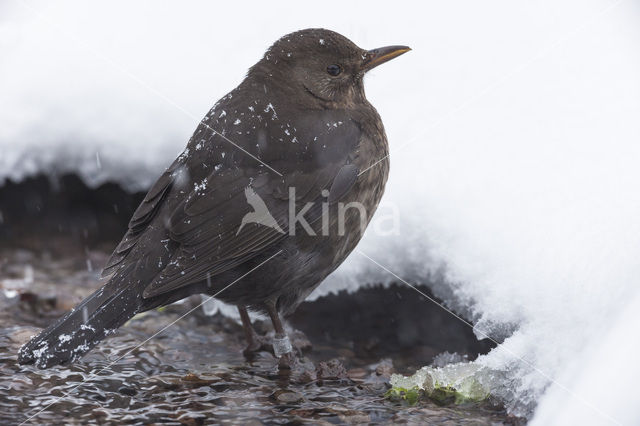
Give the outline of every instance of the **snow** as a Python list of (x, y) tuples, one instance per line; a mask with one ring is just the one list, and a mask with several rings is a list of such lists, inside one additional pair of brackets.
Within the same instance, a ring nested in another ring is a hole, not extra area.
[[(146, 188), (170, 164), (213, 103), (237, 84), (270, 43), (291, 30), (322, 25), (343, 33), (364, 48), (406, 43), (414, 50), (372, 71), (366, 80), (367, 96), (383, 118), (391, 148), (391, 172), (383, 202), (358, 249), (311, 297), (342, 289), (355, 289), (364, 282), (390, 282), (398, 280), (367, 257), (412, 284), (431, 276), (443, 276), (432, 289), (453, 310), (474, 322), (477, 336), (489, 335), (501, 345), (461, 371), (485, 373), (491, 392), (504, 397), (513, 414), (533, 416), (533, 424), (637, 424), (640, 413), (634, 392), (640, 377), (636, 313), (640, 307), (640, 248), (639, 135), (640, 91), (639, 6), (632, 2), (568, 1), (467, 3), (463, 6), (443, 3), (386, 8), (383, 4), (340, 4), (341, 14), (328, 7), (309, 14), (299, 7), (256, 3), (250, 12), (245, 6), (201, 3), (138, 5), (123, 5), (81, 3), (5, 2), (0, 15), (0, 94), (0, 179), (18, 180), (42, 171), (54, 174), (76, 171), (91, 185), (117, 179), (130, 189)], [(263, 111), (277, 117), (272, 104)], [(225, 16), (211, 26), (211, 16)]]
[(273, 105), (270, 102), (264, 110), (265, 113), (270, 111), (273, 113), (272, 116), (272, 120), (274, 120), (278, 118), (275, 110)]
[(46, 342), (42, 342), (38, 348), (33, 350), (33, 355), (36, 360), (40, 359), (45, 352), (46, 352), (48, 348), (48, 343)]
[(60, 342), (63, 343), (64, 343), (71, 340), (71, 336), (66, 334), (62, 334), (58, 336)]
[(198, 193), (202, 193), (207, 187), (207, 178), (205, 178), (199, 183), (194, 183), (194, 191)]
[[(543, 403), (535, 418), (534, 425), (588, 424), (593, 422), (592, 410), (585, 410), (583, 401), (591, 401), (604, 416), (611, 415), (615, 421), (625, 425), (640, 425), (640, 411), (633, 409), (638, 400), (637, 391), (637, 381), (640, 376), (640, 365), (637, 361), (637, 355), (640, 350), (640, 338), (638, 338), (637, 315), (640, 310), (640, 295), (637, 295), (612, 323), (614, 325), (603, 341), (594, 342), (584, 359), (576, 368), (581, 374), (570, 373), (563, 375), (562, 380), (576, 380), (573, 394), (568, 397), (556, 388), (543, 397)], [(623, 377), (622, 386), (616, 381)], [(620, 407), (629, 407), (621, 411)]]

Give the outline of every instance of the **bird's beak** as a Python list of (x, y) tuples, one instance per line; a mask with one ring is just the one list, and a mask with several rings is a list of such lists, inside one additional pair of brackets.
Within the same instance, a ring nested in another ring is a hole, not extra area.
[(408, 46), (391, 46), (383, 47), (366, 51), (363, 55), (363, 62), (362, 66), (363, 70), (367, 71), (377, 66), (401, 55), (411, 50)]

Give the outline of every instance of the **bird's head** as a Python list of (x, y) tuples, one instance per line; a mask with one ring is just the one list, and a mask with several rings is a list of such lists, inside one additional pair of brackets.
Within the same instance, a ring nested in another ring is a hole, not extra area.
[(350, 104), (364, 101), (363, 77), (367, 71), (410, 50), (408, 46), (391, 46), (368, 50), (362, 49), (345, 37), (335, 32), (324, 29), (306, 29), (289, 34), (276, 41), (267, 51), (262, 59), (249, 72), (249, 76), (258, 76), (276, 81), (292, 90), (298, 96), (306, 96), (322, 103)]

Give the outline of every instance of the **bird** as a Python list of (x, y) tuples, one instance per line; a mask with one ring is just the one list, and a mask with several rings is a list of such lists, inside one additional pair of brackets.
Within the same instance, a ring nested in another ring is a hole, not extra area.
[(363, 78), (370, 69), (412, 50), (399, 44), (366, 51), (338, 33), (321, 27), (296, 31), (278, 39), (248, 71), (241, 83), (217, 102), (198, 125), (184, 150), (155, 182), (133, 214), (125, 234), (104, 267), (102, 277), (104, 285), (21, 347), (17, 358), (21, 364), (34, 364), (40, 368), (75, 362), (138, 313), (164, 306), (194, 294), (215, 295), (216, 299), (237, 306), (247, 340), (247, 354), (263, 346), (251, 323), (249, 311), (268, 315), (274, 328), (273, 349), (281, 368), (290, 368), (296, 361), (283, 322), (314, 289), (347, 258), (359, 242), (382, 197), (389, 172), (389, 147), (382, 120), (365, 95)]

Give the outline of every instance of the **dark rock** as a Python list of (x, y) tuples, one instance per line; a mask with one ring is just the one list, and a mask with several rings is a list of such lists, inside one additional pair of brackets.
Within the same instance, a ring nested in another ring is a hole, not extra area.
[(348, 378), (348, 373), (341, 361), (337, 359), (333, 359), (326, 362), (319, 362), (316, 368), (317, 378), (320, 379), (343, 379)]
[(297, 392), (286, 389), (279, 389), (269, 396), (273, 401), (285, 404), (289, 404), (299, 402), (304, 400), (303, 395)]
[(118, 389), (118, 391), (119, 393), (127, 396), (134, 396), (138, 393), (137, 392), (134, 388), (130, 387), (122, 387)]

